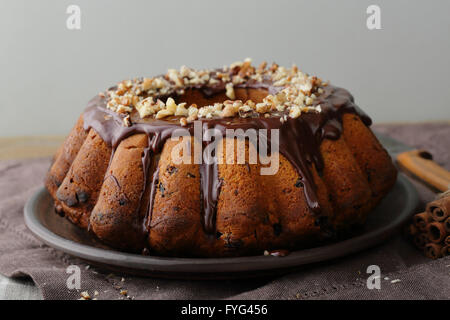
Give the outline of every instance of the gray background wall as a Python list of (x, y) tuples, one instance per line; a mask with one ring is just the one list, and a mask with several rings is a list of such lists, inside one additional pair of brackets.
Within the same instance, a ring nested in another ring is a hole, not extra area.
[[(266, 60), (289, 66), (294, 62), (303, 70), (329, 80), (350, 90), (361, 107), (367, 111), (376, 122), (409, 121), (450, 119), (450, 1), (386, 1), (376, 0), (265, 1), (261, 0), (123, 1), (0, 0), (0, 136), (39, 134), (60, 134), (68, 132), (89, 99), (100, 91), (122, 79), (138, 76), (160, 74), (170, 67), (177, 68), (183, 64), (194, 67), (217, 67), (250, 57), (257, 63)], [(366, 9), (371, 3), (381, 6), (382, 30), (369, 31), (366, 26)], [(80, 5), (82, 13), (81, 30), (75, 31), (66, 29), (66, 7), (71, 4)]]

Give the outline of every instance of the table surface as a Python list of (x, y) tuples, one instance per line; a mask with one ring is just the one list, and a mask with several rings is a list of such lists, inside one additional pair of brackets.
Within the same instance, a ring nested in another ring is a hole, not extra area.
[(64, 139), (64, 136), (35, 136), (31, 137), (16, 137), (0, 138), (0, 160), (46, 157), (53, 155), (58, 147), (60, 146)]

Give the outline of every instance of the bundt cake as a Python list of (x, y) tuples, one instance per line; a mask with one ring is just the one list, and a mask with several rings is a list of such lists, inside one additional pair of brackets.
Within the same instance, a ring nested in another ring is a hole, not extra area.
[[(152, 255), (214, 257), (252, 255), (278, 249), (291, 250), (319, 245), (364, 224), (367, 215), (396, 182), (396, 170), (389, 156), (368, 127), (371, 123), (370, 118), (358, 108), (349, 92), (302, 72), (295, 66), (289, 68), (263, 63), (258, 67), (252, 66), (250, 58), (223, 68), (211, 70), (195, 70), (183, 66), (180, 70), (170, 69), (165, 75), (123, 81), (94, 97), (56, 154), (46, 177), (45, 184), (55, 203), (55, 209), (80, 227), (87, 230), (112, 247), (123, 251), (148, 253)], [(208, 158), (204, 152), (215, 142)], [(270, 167), (275, 170), (270, 173), (262, 173)], [(267, 161), (274, 155), (277, 163)], [(255, 137), (252, 132), (264, 132)]]

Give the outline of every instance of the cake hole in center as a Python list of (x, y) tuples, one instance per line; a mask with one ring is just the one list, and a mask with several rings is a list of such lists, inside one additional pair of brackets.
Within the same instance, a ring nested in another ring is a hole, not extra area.
[[(205, 106), (210, 105), (214, 105), (214, 103), (222, 103), (227, 100), (232, 100), (226, 95), (225, 91), (215, 94), (211, 96), (206, 96), (204, 93), (197, 89), (188, 89), (184, 94), (174, 98), (177, 104), (185, 102), (187, 103), (187, 107), (192, 104), (196, 104), (199, 108)], [(268, 90), (263, 89), (245, 88), (234, 88), (235, 100), (241, 100), (244, 104), (247, 100), (251, 100), (255, 103), (261, 103), (268, 94)]]

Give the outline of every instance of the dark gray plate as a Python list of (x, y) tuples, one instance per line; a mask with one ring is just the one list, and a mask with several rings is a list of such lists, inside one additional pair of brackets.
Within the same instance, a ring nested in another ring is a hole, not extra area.
[(252, 256), (232, 258), (175, 258), (151, 256), (144, 256), (116, 251), (102, 244), (87, 232), (75, 226), (65, 219), (55, 214), (52, 200), (45, 188), (39, 189), (27, 202), (24, 209), (25, 223), (35, 236), (50, 246), (72, 255), (88, 261), (92, 264), (116, 271), (148, 276), (193, 279), (212, 279), (246, 277), (251, 277), (286, 272), (304, 265), (328, 260), (350, 254), (376, 245), (384, 241), (394, 234), (411, 215), (418, 204), (417, 192), (408, 180), (404, 176), (400, 175), (392, 190), (369, 216), (368, 220), (364, 228), (360, 233), (349, 239), (328, 245), (293, 252), (284, 257), (262, 256)]

